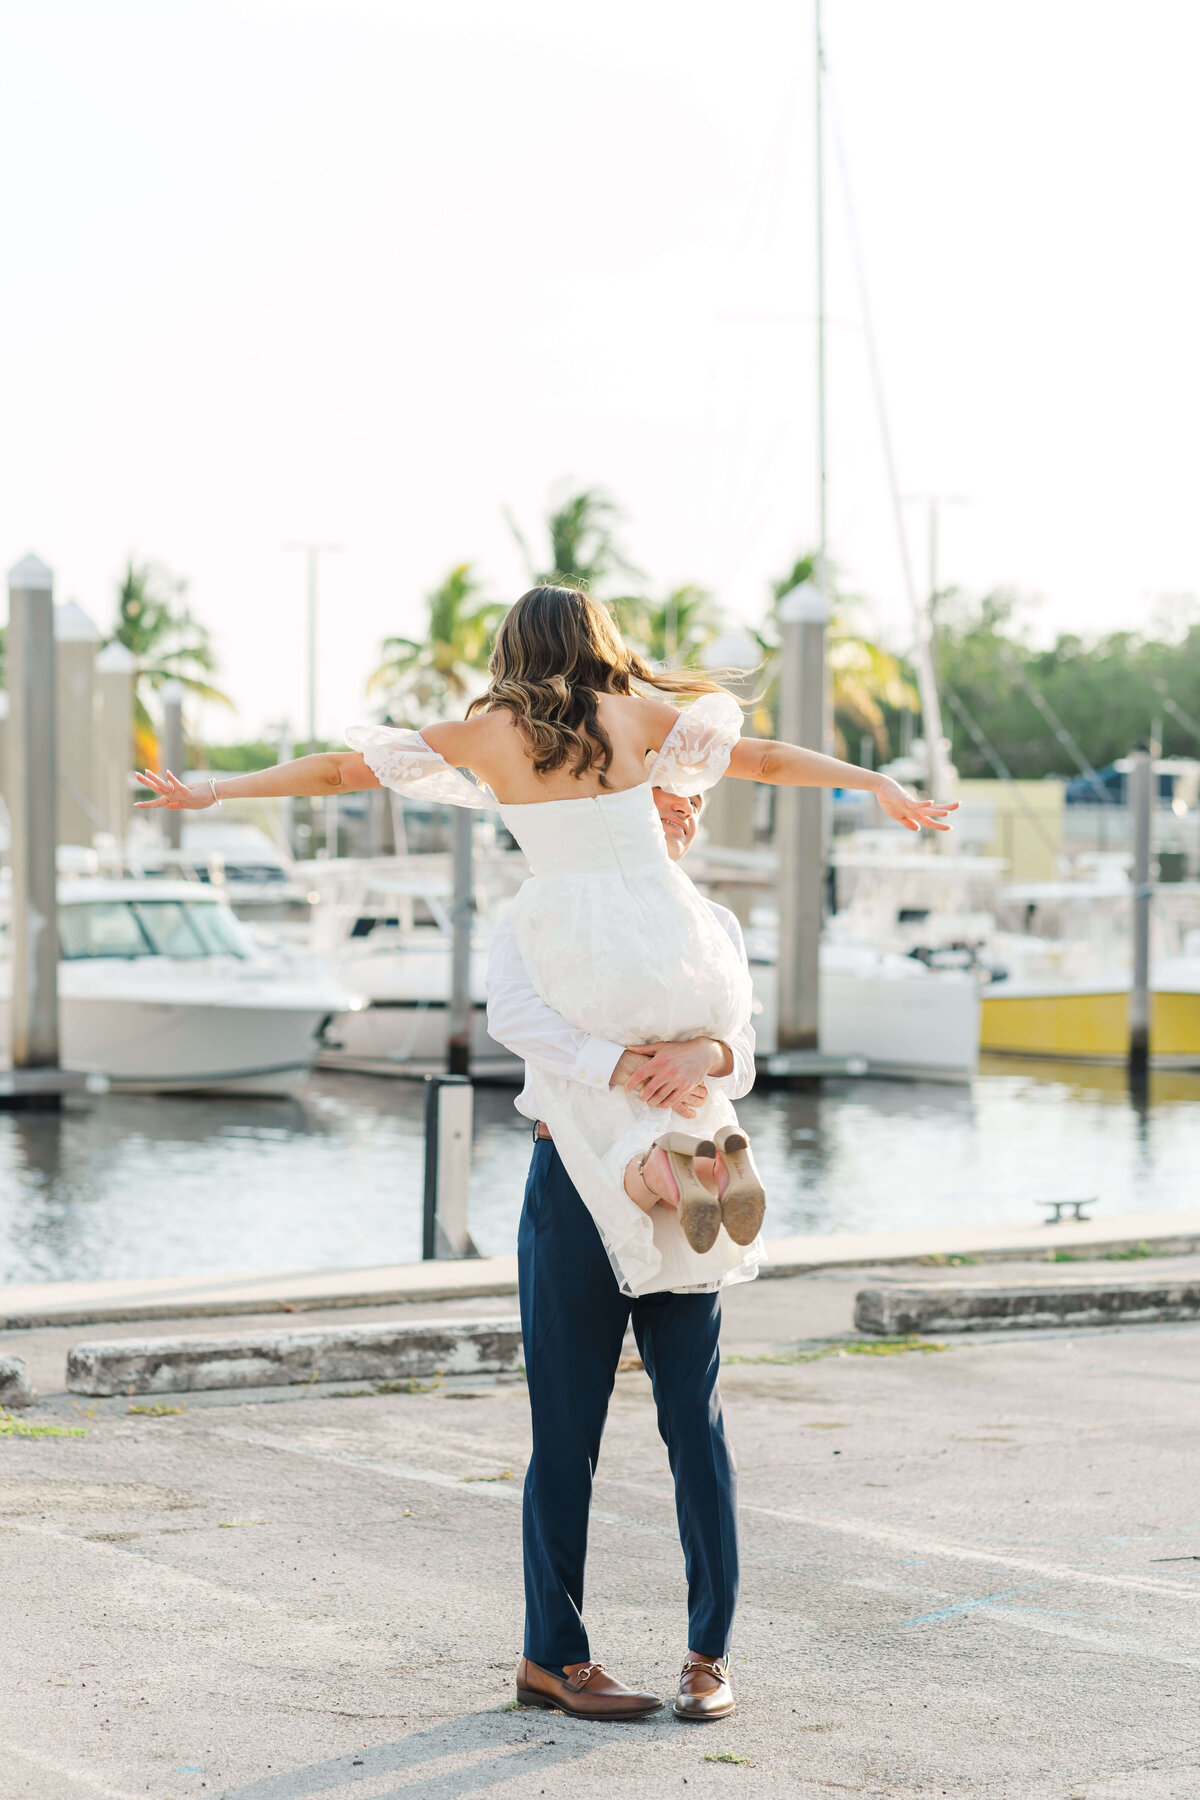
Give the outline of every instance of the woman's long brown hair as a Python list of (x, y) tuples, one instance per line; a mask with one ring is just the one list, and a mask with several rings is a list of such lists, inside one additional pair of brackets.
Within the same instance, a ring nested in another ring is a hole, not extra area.
[(666, 694), (694, 695), (722, 691), (720, 683), (692, 671), (654, 671), (624, 642), (605, 607), (574, 587), (541, 586), (527, 592), (510, 607), (499, 628), (489, 665), (491, 679), (487, 690), (470, 704), (467, 715), (500, 707), (509, 711), (529, 741), (535, 770), (542, 775), (567, 765), (578, 779), (596, 768), (602, 788), (607, 786), (613, 746), (599, 719), (597, 698), (600, 693), (632, 695), (634, 682)]

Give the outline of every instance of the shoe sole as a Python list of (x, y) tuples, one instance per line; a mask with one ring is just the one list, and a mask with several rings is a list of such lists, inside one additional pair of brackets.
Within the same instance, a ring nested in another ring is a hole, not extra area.
[(665, 1703), (660, 1700), (655, 1705), (626, 1712), (610, 1710), (586, 1710), (566, 1705), (554, 1698), (533, 1690), (517, 1687), (517, 1699), (520, 1704), (547, 1710), (557, 1710), (565, 1716), (595, 1721), (624, 1722), (647, 1717), (660, 1710)]
[(716, 1142), (729, 1174), (729, 1184), (720, 1202), (722, 1222), (730, 1239), (741, 1248), (750, 1245), (759, 1234), (765, 1212), (765, 1193), (746, 1138), (742, 1133), (730, 1128), (724, 1128), (716, 1134)]
[(715, 1198), (701, 1198), (688, 1196), (681, 1203), (679, 1213), (681, 1225), (690, 1247), (698, 1253), (703, 1254), (710, 1250), (716, 1242), (722, 1222), (722, 1212), (720, 1204)]
[(693, 1139), (681, 1133), (669, 1133), (657, 1140), (667, 1155), (680, 1192), (679, 1220), (690, 1247), (699, 1254), (705, 1254), (716, 1242), (722, 1222), (721, 1206), (717, 1197), (701, 1183), (694, 1169), (694, 1157), (716, 1158), (716, 1146), (711, 1139)]

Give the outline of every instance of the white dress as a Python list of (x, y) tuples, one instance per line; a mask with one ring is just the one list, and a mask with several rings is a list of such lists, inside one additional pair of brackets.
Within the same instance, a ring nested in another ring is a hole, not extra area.
[[(531, 875), (513, 901), (512, 916), (525, 965), (542, 1001), (582, 1031), (628, 1045), (706, 1035), (727, 1040), (749, 1021), (751, 978), (729, 938), (686, 876), (669, 858), (651, 786), (691, 795), (713, 786), (724, 772), (743, 720), (737, 701), (722, 693), (700, 697), (680, 715), (642, 786), (609, 794), (499, 807), (500, 816), (530, 863)], [(737, 1120), (728, 1097), (715, 1089), (693, 1121), (653, 1107), (619, 1087), (600, 1091), (535, 1068), (530, 1071), (537, 1111), (551, 1131), (560, 1158), (596, 1224), (623, 1292), (702, 1291), (753, 1277), (764, 1255), (761, 1241), (737, 1247), (722, 1229), (712, 1250), (699, 1255), (687, 1242), (674, 1210), (659, 1206), (648, 1215), (628, 1198), (622, 1185), (626, 1164), (665, 1130), (682, 1129), (701, 1137)], [(430, 802), (477, 806), (498, 804), (486, 789), (450, 766), (415, 731), (364, 725), (345, 734), (383, 785)]]

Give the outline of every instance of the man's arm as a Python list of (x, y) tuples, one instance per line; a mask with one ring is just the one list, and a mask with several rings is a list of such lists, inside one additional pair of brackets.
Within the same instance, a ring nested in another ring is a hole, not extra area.
[[(722, 1089), (731, 1100), (740, 1099), (754, 1087), (756, 1072), (755, 1058), (756, 1036), (752, 1022), (748, 1018), (744, 1025), (729, 1041), (725, 1047), (728, 1053), (729, 1067), (710, 1077), (711, 1082)], [(733, 912), (709, 902), (710, 906), (717, 916), (743, 962), (747, 962), (743, 936), (739, 922)]]

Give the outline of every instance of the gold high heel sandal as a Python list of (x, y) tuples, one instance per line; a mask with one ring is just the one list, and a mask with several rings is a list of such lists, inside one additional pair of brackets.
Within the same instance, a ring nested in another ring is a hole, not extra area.
[(703, 1183), (694, 1166), (695, 1156), (716, 1159), (716, 1146), (711, 1139), (697, 1139), (681, 1132), (670, 1132), (659, 1137), (646, 1152), (639, 1167), (641, 1172), (655, 1149), (663, 1150), (678, 1193), (678, 1210), (681, 1225), (691, 1247), (701, 1254), (711, 1249), (716, 1240), (721, 1224), (721, 1208), (716, 1192)]
[[(726, 1126), (715, 1132), (715, 1143), (729, 1180), (719, 1200), (721, 1218), (730, 1239), (741, 1247), (751, 1244), (760, 1231), (765, 1210), (765, 1191), (746, 1136), (735, 1126)], [(720, 1191), (720, 1165), (718, 1165), (718, 1187)]]

